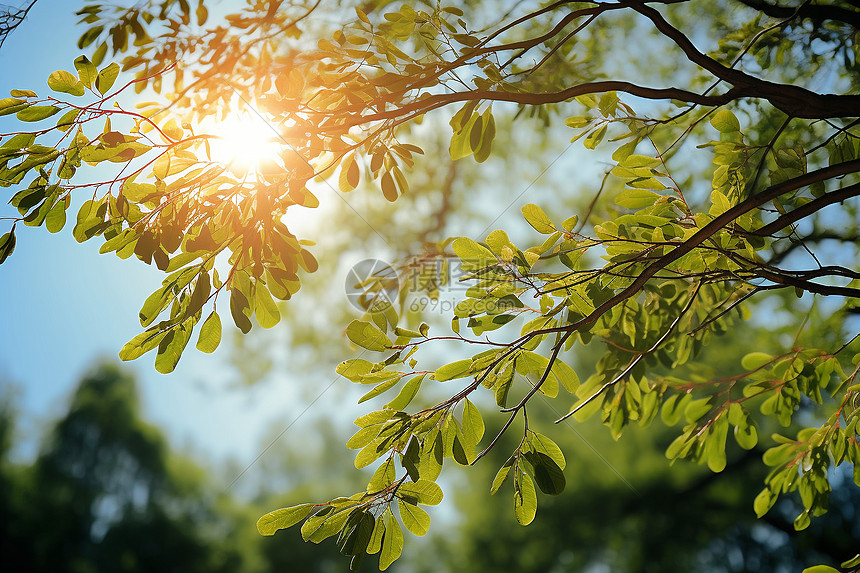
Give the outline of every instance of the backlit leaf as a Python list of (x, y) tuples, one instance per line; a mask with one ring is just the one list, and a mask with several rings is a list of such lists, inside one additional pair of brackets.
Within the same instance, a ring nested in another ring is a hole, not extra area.
[(111, 63), (99, 72), (96, 81), (96, 87), (100, 94), (105, 95), (110, 90), (119, 74), (120, 68), (117, 63)]
[(518, 522), (522, 525), (528, 525), (533, 521), (536, 514), (537, 506), (537, 498), (534, 484), (529, 476), (525, 474), (521, 474), (516, 482), (514, 497), (515, 515)]
[(219, 315), (214, 310), (201, 326), (196, 347), (200, 351), (206, 353), (211, 353), (216, 350), (220, 343), (222, 332), (222, 325)]
[(256, 525), (259, 533), (266, 536), (272, 535), (278, 530), (290, 527), (295, 524), (304, 519), (311, 513), (315, 506), (308, 503), (286, 508), (275, 510), (259, 518)]
[(526, 221), (538, 232), (544, 234), (552, 234), (557, 230), (549, 218), (539, 206), (534, 204), (527, 204), (522, 207), (521, 211)]
[(429, 530), (431, 520), (429, 514), (421, 508), (416, 505), (406, 502), (402, 499), (398, 499), (398, 504), (401, 520), (403, 524), (413, 535), (422, 536), (426, 534)]
[(59, 70), (54, 72), (48, 77), (47, 84), (53, 91), (63, 93), (68, 93), (75, 96), (82, 96), (85, 92), (84, 84), (73, 74), (64, 70)]

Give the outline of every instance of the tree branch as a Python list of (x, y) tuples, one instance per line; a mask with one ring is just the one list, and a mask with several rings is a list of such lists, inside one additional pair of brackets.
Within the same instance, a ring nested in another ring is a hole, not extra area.
[(831, 204), (841, 202), (852, 197), (860, 195), (860, 182), (847, 187), (828, 193), (805, 204), (779, 217), (772, 222), (756, 230), (749, 233), (750, 235), (761, 236), (768, 236), (773, 234), (797, 221), (810, 215)]
[(795, 16), (801, 19), (807, 19), (822, 24), (827, 21), (835, 21), (848, 24), (856, 28), (860, 28), (860, 12), (850, 10), (841, 6), (805, 3), (797, 7), (787, 7), (769, 3), (763, 0), (736, 0), (739, 2), (772, 17), (781, 19)]
[(728, 67), (699, 51), (685, 34), (667, 22), (658, 11), (636, 0), (623, 0), (623, 3), (652, 21), (659, 32), (671, 40), (680, 48), (690, 61), (722, 80), (743, 90), (745, 96), (765, 99), (778, 109), (791, 116), (808, 119), (816, 119), (846, 117), (857, 117), (860, 109), (860, 95), (819, 94), (798, 86), (776, 83), (760, 79), (741, 71)]

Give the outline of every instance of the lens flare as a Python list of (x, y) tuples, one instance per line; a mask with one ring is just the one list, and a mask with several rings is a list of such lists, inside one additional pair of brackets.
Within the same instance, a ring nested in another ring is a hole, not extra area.
[(232, 171), (241, 174), (256, 170), (264, 163), (278, 160), (283, 145), (278, 136), (277, 130), (255, 114), (246, 113), (230, 114), (220, 121), (207, 126), (206, 132), (214, 136), (209, 142), (210, 155), (211, 159), (227, 166)]

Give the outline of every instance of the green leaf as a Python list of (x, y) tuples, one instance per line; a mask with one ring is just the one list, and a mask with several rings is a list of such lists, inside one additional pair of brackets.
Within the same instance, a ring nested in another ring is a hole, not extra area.
[[(346, 527), (342, 532), (342, 536), (339, 540), (338, 546), (341, 552), (346, 555), (363, 555), (369, 544), (375, 527), (375, 521), (373, 515), (368, 511), (362, 511), (358, 514), (352, 515)], [(351, 525), (356, 519), (357, 523)]]
[[(451, 159), (455, 161), (465, 157), (473, 153), (473, 149), (471, 145), (472, 129), (475, 124), (478, 123), (481, 117), (479, 114), (471, 114), (474, 108), (474, 104), (468, 111), (470, 115), (468, 121), (458, 130), (453, 133), (449, 147), (449, 155)], [(455, 120), (467, 108), (464, 108), (455, 115), (451, 122), (452, 126), (455, 126)], [(470, 101), (467, 106), (471, 103)]]
[(615, 203), (622, 207), (635, 210), (642, 209), (653, 205), (663, 197), (652, 191), (644, 189), (626, 189), (617, 195), (615, 199)]
[(742, 359), (741, 362), (742, 367), (748, 371), (753, 371), (762, 367), (773, 360), (774, 356), (761, 352), (754, 352), (746, 354)]
[(464, 359), (441, 366), (436, 370), (434, 375), (436, 380), (441, 381), (445, 381), (469, 376), (472, 359)]
[(484, 434), (485, 426), (479, 410), (475, 405), (466, 398), (464, 401), (463, 424), (463, 432), (469, 442), (475, 444), (479, 443)]
[(359, 429), (346, 443), (347, 448), (352, 449), (362, 449), (375, 439), (378, 435), (380, 431), (380, 427), (376, 425), (364, 427)]
[(357, 320), (353, 320), (348, 326), (346, 330), (347, 337), (357, 345), (369, 350), (376, 351), (384, 351), (392, 346), (391, 342), (384, 333), (371, 323)]
[(105, 95), (110, 90), (119, 74), (120, 68), (117, 63), (111, 63), (99, 72), (96, 81), (96, 87), (100, 94)]
[(414, 437), (410, 440), (406, 449), (401, 456), (401, 464), (407, 472), (408, 476), (413, 482), (417, 482), (420, 478), (420, 472), (419, 468), (420, 460), (420, 446), (418, 438)]
[(75, 96), (79, 96), (84, 95), (85, 91), (84, 84), (73, 74), (64, 70), (59, 70), (51, 73), (47, 81), (49, 88), (56, 92), (64, 93), (68, 93)]
[(354, 422), (354, 424), (360, 427), (364, 427), (385, 422), (393, 418), (398, 413), (390, 410), (381, 410), (366, 414), (357, 418)]
[(59, 232), (64, 227), (66, 220), (66, 206), (65, 201), (61, 200), (54, 205), (48, 213), (45, 220), (46, 227), (49, 232), (54, 233)]
[(706, 398), (697, 399), (690, 402), (687, 406), (684, 411), (685, 418), (688, 423), (692, 423), (697, 421), (710, 411), (712, 407), (710, 403), (710, 397), (704, 397)]
[(393, 457), (388, 459), (378, 467), (369, 481), (366, 490), (369, 492), (378, 492), (394, 483), (396, 476), (396, 471)]
[(586, 137), (583, 143), (584, 147), (591, 150), (595, 149), (598, 144), (602, 141), (606, 133), (607, 129), (607, 125), (606, 124), (593, 131)]
[(483, 127), (483, 115), (478, 115), (469, 127), (469, 143), (470, 151), (473, 152), (477, 151), (480, 147), (482, 139)]
[(379, 564), (380, 571), (386, 570), (394, 561), (398, 559), (402, 552), (404, 541), (402, 532), (399, 525), (390, 510), (386, 509), (384, 513), (384, 533), (380, 555)]
[(528, 443), (535, 452), (543, 453), (551, 458), (559, 468), (563, 470), (566, 466), (566, 461), (561, 450), (555, 442), (546, 436), (540, 433), (534, 432)]
[[(466, 447), (463, 443), (459, 434), (454, 435), (452, 445), (452, 456), (458, 464), (466, 466), (471, 463), (469, 456), (466, 452)], [(470, 449), (474, 454), (474, 444), (469, 444)]]
[(385, 529), (384, 521), (382, 516), (379, 516), (375, 521), (374, 529), (370, 541), (366, 550), (368, 554), (375, 554), (381, 551)]
[(574, 215), (562, 221), (562, 227), (569, 232), (572, 232), (578, 222), (578, 215)]
[(16, 244), (16, 240), (14, 228), (0, 237), (0, 265), (13, 253)]
[(275, 510), (259, 518), (257, 525), (258, 532), (262, 535), (267, 536), (273, 535), (276, 531), (290, 527), (307, 517), (316, 506), (313, 504), (301, 504), (301, 505)]
[(567, 364), (559, 358), (556, 358), (551, 367), (551, 373), (556, 376), (561, 383), (565, 390), (572, 394), (575, 394), (579, 386), (579, 378), (575, 371)]
[(180, 324), (169, 331), (159, 344), (155, 363), (155, 367), (158, 372), (164, 374), (168, 374), (174, 370), (191, 336), (192, 324), (191, 320)]
[(3, 112), (8, 109), (19, 108), (13, 111), (17, 111), (22, 104), (26, 104), (26, 100), (18, 98), (0, 98), (0, 115), (5, 115)]
[(661, 418), (667, 426), (673, 426), (680, 420), (686, 404), (693, 398), (690, 394), (674, 394), (666, 399), (662, 407), (661, 414)]
[(803, 570), (802, 573), (840, 573), (840, 571), (834, 568), (824, 565), (815, 565), (817, 566), (810, 567)]
[(416, 376), (407, 381), (397, 396), (392, 401), (385, 405), (385, 408), (395, 410), (404, 410), (416, 395), (422, 382), (426, 375), (422, 374), (423, 375)]
[(475, 150), (474, 155), (475, 159), (479, 164), (487, 160), (491, 154), (496, 131), (495, 120), (489, 107), (484, 114), (484, 119), (481, 140), (479, 147)]
[(492, 482), (490, 490), (491, 495), (495, 494), (500, 488), (506, 480), (511, 468), (513, 461), (511, 457), (505, 465), (501, 467), (495, 476)]
[(249, 308), (248, 301), (246, 297), (238, 288), (234, 287), (230, 292), (230, 307), (231, 315), (237, 327), (246, 335), (251, 330), (252, 325), (247, 315), (244, 311)]
[(408, 531), (417, 536), (423, 536), (429, 531), (430, 523), (430, 517), (428, 513), (416, 505), (407, 502), (400, 498), (398, 502), (401, 520)]
[(202, 352), (207, 353), (211, 353), (216, 350), (220, 343), (222, 332), (222, 326), (220, 318), (217, 312), (213, 311), (207, 318), (202, 325), (199, 334), (196, 348)]
[(401, 376), (395, 374), (394, 376), (378, 384), (371, 390), (358, 400), (359, 404), (375, 397), (387, 391), (401, 381)]
[(362, 377), (370, 372), (374, 366), (372, 363), (362, 359), (349, 359), (339, 364), (336, 368), (337, 373), (355, 383), (363, 383)]
[(711, 125), (721, 133), (736, 132), (740, 130), (740, 126), (739, 122), (735, 116), (731, 111), (724, 109), (719, 109), (710, 120)]
[(280, 320), (280, 313), (266, 285), (258, 282), (255, 289), (255, 313), (258, 322), (262, 328), (268, 329), (278, 324)]
[(538, 452), (525, 452), (524, 456), (529, 463), (531, 463), (534, 469), (534, 475), (535, 481), (542, 492), (551, 495), (557, 495), (563, 492), (565, 488), (566, 482), (562, 469), (556, 464), (554, 460), (544, 453)]
[(777, 497), (767, 487), (758, 494), (754, 501), (754, 510), (758, 518), (761, 518), (775, 504)]
[(444, 445), (440, 429), (433, 427), (424, 438), (420, 457), (419, 472), (422, 479), (429, 479), (433, 480), (437, 479), (440, 474), (442, 468), (444, 457)]
[(707, 457), (707, 465), (712, 472), (718, 473), (725, 469), (726, 463), (726, 455), (725, 451), (728, 426), (728, 420), (724, 417), (720, 417), (711, 425), (711, 432), (707, 440), (705, 447), (705, 453)]
[(60, 111), (60, 108), (53, 106), (30, 106), (17, 112), (16, 116), (19, 120), (27, 122), (34, 122), (42, 120), (52, 116)]
[(119, 358), (124, 361), (134, 360), (153, 349), (155, 349), (166, 335), (168, 331), (163, 331), (157, 328), (153, 328), (139, 334), (133, 338), (123, 346), (119, 353)]
[(86, 87), (92, 87), (93, 82), (96, 80), (98, 74), (96, 66), (83, 54), (73, 61), (80, 80)]
[(173, 298), (172, 292), (169, 287), (162, 287), (151, 294), (145, 301), (139, 313), (139, 318), (141, 325), (145, 327), (152, 323), (155, 319), (168, 305)]
[(340, 531), (345, 524), (351, 513), (348, 509), (337, 512), (333, 507), (329, 506), (317, 514), (307, 519), (302, 526), (301, 531), (304, 540), (318, 543)]
[(465, 263), (474, 268), (483, 268), (497, 263), (496, 257), (489, 249), (466, 237), (459, 237), (453, 241), (452, 248), (457, 256)]
[(360, 469), (369, 465), (378, 459), (386, 451), (379, 451), (378, 446), (380, 440), (375, 440), (371, 442), (357, 453), (354, 462), (355, 469)]
[(438, 505), (443, 500), (443, 492), (440, 486), (434, 482), (426, 479), (420, 479), (413, 483), (407, 482), (398, 488), (398, 492), (414, 497), (420, 504), (429, 505)]
[(535, 487), (530, 477), (526, 474), (520, 474), (515, 486), (514, 499), (515, 515), (518, 522), (522, 525), (528, 525), (533, 521), (536, 514), (537, 506), (537, 499)]
[(526, 221), (537, 231), (542, 234), (551, 234), (557, 231), (556, 228), (549, 218), (539, 206), (534, 204), (527, 204), (520, 209)]
[(753, 448), (757, 445), (757, 431), (754, 425), (747, 423), (745, 424), (736, 426), (734, 430), (734, 435), (738, 445), (744, 449), (749, 450)]

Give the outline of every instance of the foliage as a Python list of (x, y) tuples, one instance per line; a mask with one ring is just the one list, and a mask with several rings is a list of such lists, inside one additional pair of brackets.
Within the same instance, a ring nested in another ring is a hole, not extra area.
[(168, 451), (164, 438), (157, 429), (141, 420), (134, 379), (114, 366), (102, 366), (84, 378), (75, 392), (65, 416), (54, 425), (51, 432), (43, 439), (39, 454), (32, 464), (12, 464), (3, 459), (2, 532), (0, 539), (6, 565), (13, 570), (40, 571), (234, 571), (239, 552), (236, 546), (213, 544), (213, 533), (225, 525), (223, 516), (216, 516), (199, 480), (199, 468)]
[[(73, 233), (79, 242), (103, 235), (102, 251), (154, 263), (168, 275), (139, 311), (144, 331), (124, 346), (119, 357), (131, 360), (155, 349), (157, 370), (171, 372), (199, 324), (197, 348), (214, 352), (222, 332), (217, 298), (228, 296), (231, 319), (242, 332), (274, 326), (281, 318), (275, 299), (289, 300), (318, 262), (282, 218), (290, 208), (317, 206), (312, 181), (331, 180), (345, 193), (368, 185), (392, 202), (410, 191), (407, 174), (421, 154), (419, 122), (436, 127), (449, 106), (450, 159), (483, 162), (494, 152), (498, 118), (531, 113), (551, 125), (565, 123), (584, 147), (612, 164), (593, 192), (611, 197), (612, 205), (595, 200), (587, 212), (563, 218), (527, 203), (521, 213), (536, 234), (518, 246), (500, 229), (477, 241), (463, 236), (434, 246), (432, 254), (402, 264), (402, 274), (431, 269), (430, 294), (455, 279), (470, 285), (453, 313), (452, 333), (430, 334), (430, 327), (390, 308), (373, 308), (346, 327), (346, 337), (364, 351), (338, 366), (339, 375), (372, 387), (362, 401), (397, 390), (382, 408), (359, 417), (351, 440), (357, 469), (377, 464), (366, 489), (351, 496), (277, 510), (262, 517), (257, 526), (263, 535), (301, 523), (302, 538), (315, 542), (337, 535), (339, 549), (357, 566), (365, 554), (377, 554), (383, 570), (401, 555), (405, 530), (424, 536), (431, 519), (422, 507), (442, 501), (438, 478), (446, 458), (464, 466), (476, 463), (516, 427), (519, 437), (492, 483), (492, 492), (508, 487), (517, 521), (525, 525), (536, 517), (538, 494), (557, 495), (566, 487), (564, 455), (553, 439), (530, 426), (528, 412), (537, 395), (571, 406), (557, 421), (598, 416), (617, 440), (631, 423), (683, 425), (666, 451), (668, 459), (698, 461), (717, 473), (726, 468), (728, 434), (745, 450), (758, 446), (772, 420), (792, 431), (772, 435), (762, 461), (772, 469), (752, 507), (763, 517), (783, 494), (798, 492), (803, 508), (793, 526), (802, 530), (827, 509), (831, 468), (851, 463), (860, 486), (858, 347), (851, 320), (858, 291), (855, 250), (858, 183), (857, 6), (843, 1), (785, 6), (752, 0), (716, 4), (682, 1), (520, 4), (500, 16), (488, 6), (376, 3), (327, 7), (344, 25), (326, 28), (321, 2), (259, 1), (223, 18), (226, 25), (208, 25), (206, 5), (164, 0), (129, 9), (92, 4), (80, 12), (87, 26), (79, 46), (95, 50), (47, 79), (54, 96), (17, 89), (0, 102), (0, 113), (37, 126), (5, 137), (0, 150), (0, 184), (17, 189), (10, 202), (20, 212), (0, 241), (0, 263), (14, 251), (17, 224), (62, 229), (73, 195), (87, 189)], [(209, 136), (196, 127), (207, 116), (222, 116), (231, 105), (251, 109), (275, 126), (283, 151), (251, 171), (212, 160)], [(717, 335), (734, 332), (739, 320), (754, 317), (767, 329), (767, 309), (793, 295), (788, 307), (796, 335), (773, 349), (751, 348), (731, 375), (707, 374), (697, 359)], [(173, 92), (134, 111), (110, 103), (131, 89)], [(601, 356), (583, 381), (566, 358), (579, 346)], [(481, 394), (491, 395), (506, 419), (494, 436), (484, 440), (487, 405)], [(113, 179), (81, 182), (83, 164), (116, 164)], [(631, 42), (655, 47), (670, 66), (654, 67), (648, 55), (629, 48)], [(453, 389), (439, 402), (419, 406), (429, 386)], [(109, 50), (135, 78), (121, 80), (119, 63), (100, 66)], [(439, 365), (439, 350), (453, 347), (458, 359)], [(402, 280), (400, 303), (407, 301), (409, 280)]]
[[(260, 537), (251, 525), (263, 508), (283, 500), (264, 491), (255, 502), (249, 502), (205, 475), (215, 473), (210, 466), (208, 473), (188, 455), (170, 449), (160, 429), (142, 420), (135, 378), (113, 364), (101, 364), (81, 380), (64, 413), (40, 440), (38, 454), (32, 462), (12, 461), (8, 455), (16, 417), (11, 406), (14, 400), (4, 399), (0, 414), (0, 545), (7, 568), (37, 573), (52, 571), (170, 571), (258, 573), (280, 571), (291, 565), (305, 571), (326, 571), (340, 564), (340, 555), (334, 546), (309, 546), (293, 536)], [(296, 480), (295, 468), (315, 468), (318, 474), (334, 467), (301, 455), (299, 465), (281, 468), (280, 475)], [(305, 489), (305, 494), (338, 484), (336, 480), (318, 480), (317, 488)], [(319, 433), (334, 445), (335, 434), (321, 428)], [(4, 384), (0, 390), (9, 399), (9, 388)]]

